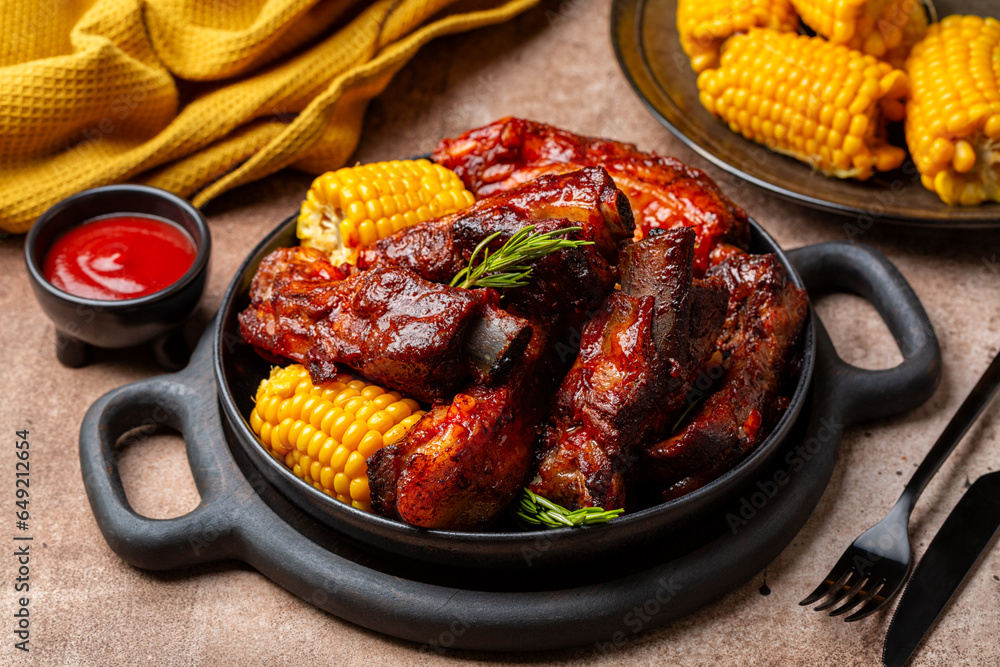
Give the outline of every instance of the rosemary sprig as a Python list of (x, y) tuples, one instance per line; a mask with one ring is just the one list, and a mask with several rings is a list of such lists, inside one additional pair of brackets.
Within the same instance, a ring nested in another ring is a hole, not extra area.
[[(501, 248), (491, 255), (488, 248), (489, 244), (499, 236), (500, 232), (493, 233), (478, 244), (470, 257), (468, 266), (462, 269), (452, 280), (450, 285), (464, 288), (487, 287), (498, 289), (523, 286), (528, 284), (528, 279), (532, 270), (530, 263), (558, 250), (586, 245), (593, 245), (593, 241), (572, 240), (558, 237), (581, 230), (581, 227), (569, 227), (542, 233), (534, 233), (535, 225), (528, 225), (520, 229), (507, 240)], [(476, 261), (481, 253), (481, 261)]]
[(623, 509), (608, 510), (598, 507), (587, 507), (572, 511), (534, 493), (528, 489), (524, 487), (515, 516), (526, 524), (551, 528), (576, 527), (607, 522), (623, 513)]

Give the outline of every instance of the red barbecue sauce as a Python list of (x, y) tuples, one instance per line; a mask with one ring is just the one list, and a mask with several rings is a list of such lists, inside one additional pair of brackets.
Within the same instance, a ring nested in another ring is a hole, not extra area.
[(80, 297), (102, 300), (122, 300), (140, 297), (159, 291), (177, 281), (193, 264), (196, 254), (194, 244), (186, 232), (174, 224), (157, 218), (127, 214), (101, 218), (86, 222), (66, 232), (55, 241), (45, 258), (43, 271), (46, 279), (61, 290)]

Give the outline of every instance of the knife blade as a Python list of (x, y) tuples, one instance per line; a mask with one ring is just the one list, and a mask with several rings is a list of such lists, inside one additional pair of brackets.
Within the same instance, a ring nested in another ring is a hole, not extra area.
[(1000, 530), (1000, 471), (981, 476), (969, 488), (949, 515), (918, 564), (905, 590), (889, 626), (883, 649), (883, 664), (887, 667), (901, 667), (907, 663), (920, 642), (933, 625), (957, 590)]

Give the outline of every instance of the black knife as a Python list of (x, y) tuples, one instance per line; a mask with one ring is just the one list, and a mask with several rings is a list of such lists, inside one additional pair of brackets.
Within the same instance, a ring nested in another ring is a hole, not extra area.
[(883, 662), (886, 667), (901, 667), (907, 663), (918, 645), (940, 615), (964, 580), (1000, 530), (1000, 471), (981, 476), (970, 487), (949, 515), (917, 566), (906, 588), (892, 619), (885, 641), (883, 652)]

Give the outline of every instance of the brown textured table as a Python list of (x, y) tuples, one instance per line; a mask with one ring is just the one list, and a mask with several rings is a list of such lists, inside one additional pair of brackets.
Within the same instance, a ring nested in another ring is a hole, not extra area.
[[(53, 356), (53, 331), (32, 297), (23, 266), (23, 236), (0, 241), (0, 346), (2, 350), (0, 424), (10, 441), (16, 429), (30, 428), (32, 460), (31, 660), (39, 664), (315, 664), (338, 665), (516, 663), (617, 665), (630, 664), (877, 665), (889, 617), (886, 612), (852, 625), (797, 607), (854, 537), (888, 510), (916, 465), (1000, 346), (1000, 233), (921, 231), (876, 223), (862, 238), (889, 256), (913, 285), (933, 320), (944, 354), (944, 382), (923, 408), (899, 418), (848, 430), (835, 474), (817, 510), (799, 535), (764, 572), (711, 606), (607, 653), (594, 646), (550, 654), (439, 654), (356, 627), (317, 610), (240, 564), (225, 564), (172, 573), (148, 573), (123, 564), (107, 547), (88, 508), (76, 451), (79, 422), (90, 403), (111, 388), (158, 372), (143, 352), (101, 353), (96, 364), (75, 371), (60, 367)], [(437, 139), (509, 114), (545, 121), (582, 133), (626, 140), (704, 168), (787, 248), (829, 240), (846, 240), (845, 220), (786, 203), (721, 172), (685, 148), (646, 112), (617, 69), (608, 36), (608, 0), (547, 2), (509, 24), (439, 41), (426, 47), (371, 106), (356, 159), (367, 162), (431, 150)], [(284, 173), (225, 195), (206, 209), (215, 241), (211, 277), (199, 316), (202, 323), (210, 317), (240, 260), (262, 235), (295, 209), (310, 179), (302, 174)], [(1000, 665), (1000, 548), (986, 556), (917, 656), (914, 665)], [(156, 435), (130, 447), (119, 457), (125, 484), (133, 506), (148, 517), (164, 518), (190, 511), (199, 501), (177, 436)], [(919, 557), (970, 479), (1000, 466), (1000, 436), (995, 405), (963, 441), (917, 505), (911, 536)], [(870, 369), (893, 366), (901, 358), (885, 327), (866, 303), (852, 296), (830, 296), (815, 304), (842, 355), (850, 362)], [(0, 664), (14, 664), (27, 658), (13, 648), (15, 558), (0, 558)], [(8, 446), (3, 472), (13, 496), (14, 450)], [(0, 537), (13, 535), (13, 497), (5, 521)]]

